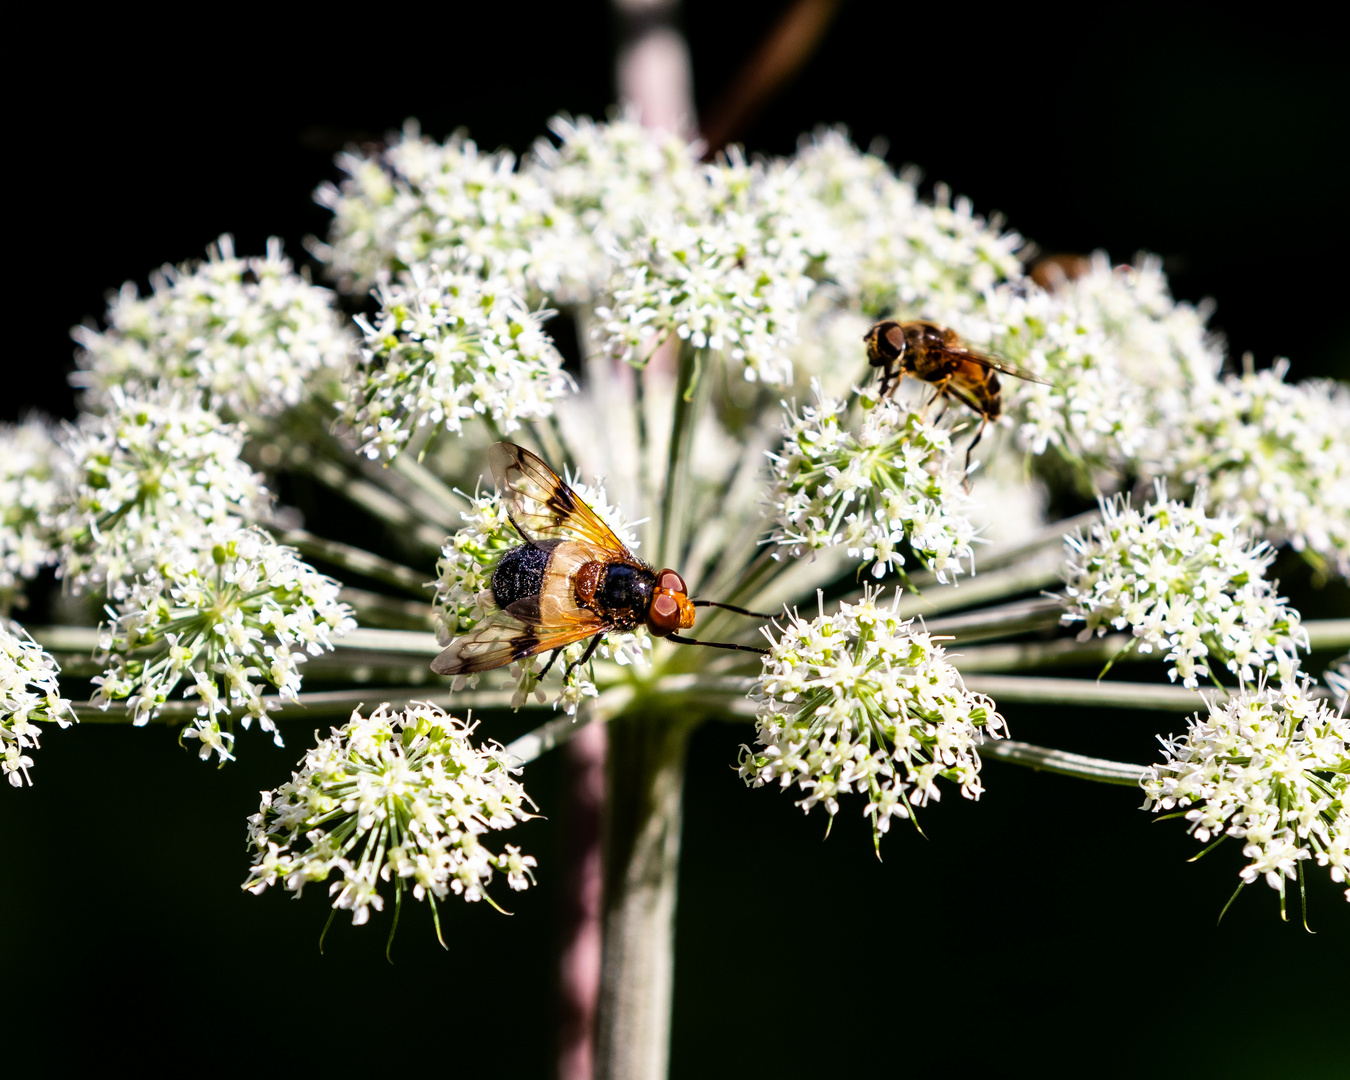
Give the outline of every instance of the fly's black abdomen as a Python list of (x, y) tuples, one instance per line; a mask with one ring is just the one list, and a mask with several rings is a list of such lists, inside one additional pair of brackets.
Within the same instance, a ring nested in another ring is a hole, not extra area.
[(497, 606), (504, 608), (525, 597), (538, 596), (542, 590), (545, 574), (554, 549), (562, 541), (548, 540), (520, 546), (510, 550), (504, 555), (493, 573), (491, 587)]
[(596, 602), (602, 613), (619, 627), (630, 628), (645, 620), (650, 606), (656, 577), (651, 570), (620, 563), (610, 565), (600, 586), (596, 592)]

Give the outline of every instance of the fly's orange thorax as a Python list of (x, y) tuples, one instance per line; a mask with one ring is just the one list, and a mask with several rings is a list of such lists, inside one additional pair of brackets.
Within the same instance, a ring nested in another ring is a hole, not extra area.
[(577, 602), (581, 606), (592, 610), (596, 608), (595, 600), (597, 591), (607, 565), (599, 561), (590, 561), (583, 564), (573, 577), (573, 585)]

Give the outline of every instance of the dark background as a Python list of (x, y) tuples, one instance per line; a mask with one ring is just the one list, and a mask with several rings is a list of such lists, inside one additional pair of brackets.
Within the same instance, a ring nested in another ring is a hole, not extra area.
[[(780, 792), (745, 792), (730, 766), (749, 729), (713, 724), (696, 735), (689, 770), (678, 933), (673, 1076), (745, 1076), (983, 1068), (1117, 1076), (1161, 1069), (1204, 1075), (1331, 1075), (1343, 1042), (1350, 926), (1341, 892), (1313, 867), (1309, 895), (1314, 936), (1279, 920), (1275, 894), (1262, 884), (1245, 892), (1216, 929), (1242, 859), (1235, 845), (1188, 866), (1198, 847), (1175, 822), (1151, 826), (1136, 793), (989, 764), (979, 805), (950, 795), (922, 816), (928, 840), (901, 828), (874, 859), (859, 807), (849, 803), (826, 843), (822, 814), (804, 818)], [(383, 959), (385, 918), (357, 930), (338, 919), (320, 956), (325, 899), (242, 895), (244, 818), (289, 771), (308, 739), (303, 724), (288, 727), (288, 750), (245, 734), (237, 763), (217, 772), (178, 748), (169, 732), (88, 726), (45, 736), (32, 789), (0, 791), (0, 819), (7, 842), (0, 901), (11, 1046), (46, 1068), (124, 1062), (152, 1071), (384, 1068), (547, 1076), (560, 830), (555, 757), (531, 765), (525, 782), (550, 819), (520, 828), (519, 843), (540, 858), (540, 888), (508, 900), (514, 917), (451, 902), (444, 920), (450, 952), (439, 950), (423, 910), (405, 911), (392, 968)], [(1144, 248), (1164, 255), (1178, 297), (1212, 297), (1234, 355), (1291, 356), (1294, 376), (1350, 374), (1350, 319), (1342, 296), (1347, 245), (1343, 68), (1328, 34), (1287, 5), (1256, 25), (1113, 6), (1114, 19), (1048, 9), (900, 8), (853, 2), (800, 76), (743, 135), (750, 150), (785, 152), (814, 124), (845, 122), (861, 144), (886, 136), (894, 164), (913, 162), (1052, 252), (1105, 248), (1118, 260)], [(555, 110), (601, 115), (612, 98), (613, 22), (602, 3), (372, 12), (287, 23), (273, 13), (227, 14), (209, 31), (128, 22), (17, 26), (10, 133), (12, 297), (4, 420), (33, 405), (71, 417), (69, 325), (101, 312), (105, 291), (164, 262), (196, 257), (224, 230), (249, 254), (279, 234), (294, 257), (327, 217), (309, 198), (344, 140), (382, 134), (412, 114), (437, 138), (462, 125), (484, 146), (526, 150)], [(706, 111), (784, 5), (693, 1), (684, 8), (700, 108)], [(1132, 760), (1151, 759), (1154, 732), (1179, 729), (1181, 718), (1146, 714), (1009, 710), (1016, 737)], [(1308, 597), (1309, 614), (1344, 613), (1345, 590)], [(512, 717), (488, 720), (484, 732), (509, 740), (522, 725)]]

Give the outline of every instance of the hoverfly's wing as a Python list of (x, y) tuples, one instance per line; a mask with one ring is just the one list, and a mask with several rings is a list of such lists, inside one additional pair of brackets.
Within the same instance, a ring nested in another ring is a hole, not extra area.
[(586, 609), (577, 609), (577, 614), (567, 615), (545, 600), (542, 606), (540, 597), (527, 597), (492, 615), (466, 635), (456, 638), (431, 663), (432, 672), (442, 675), (472, 674), (497, 668), (539, 653), (556, 649), (609, 629), (610, 624)]
[(991, 356), (966, 349), (950, 350), (962, 359), (971, 361), (989, 369), (1024, 380), (1045, 385), (1054, 385), (1049, 380), (1029, 372), (1012, 364)]
[(489, 447), (488, 454), (490, 468), (500, 494), (506, 501), (512, 518), (527, 540), (555, 539), (584, 541), (609, 553), (612, 557), (634, 561), (627, 548), (612, 531), (540, 458), (522, 447), (508, 442), (498, 442)]

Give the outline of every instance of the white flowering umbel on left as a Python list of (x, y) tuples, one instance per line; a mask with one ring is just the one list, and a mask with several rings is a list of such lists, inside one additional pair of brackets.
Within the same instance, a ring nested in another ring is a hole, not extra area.
[(1146, 809), (1173, 811), (1169, 816), (1184, 816), (1194, 837), (1215, 847), (1229, 836), (1240, 840), (1249, 863), (1239, 872), (1244, 885), (1263, 877), (1280, 895), (1283, 912), (1286, 881), (1302, 877), (1302, 863), (1310, 859), (1329, 869), (1333, 881), (1346, 884), (1350, 869), (1350, 718), (1309, 695), (1309, 685), (1286, 685), (1278, 689), (1266, 686), (1241, 691), (1225, 703), (1211, 702), (1209, 717), (1194, 716), (1183, 735), (1163, 740), (1166, 761), (1149, 769), (1142, 780)]
[(796, 804), (806, 811), (821, 802), (832, 817), (839, 809), (839, 795), (854, 791), (869, 797), (864, 813), (871, 818), (875, 845), (894, 817), (913, 819), (914, 807), (940, 798), (939, 778), (959, 784), (964, 797), (978, 799), (983, 790), (978, 746), (986, 736), (1006, 736), (1004, 720), (988, 697), (968, 691), (941, 646), (928, 633), (897, 614), (898, 591), (890, 609), (876, 604), (879, 593), (868, 589), (859, 603), (841, 603), (837, 613), (806, 620), (793, 613), (770, 652), (751, 696), (759, 701), (756, 748), (741, 746), (739, 773), (749, 786), (797, 784), (807, 795)]
[(1167, 499), (1164, 486), (1158, 483), (1155, 499), (1138, 511), (1121, 498), (1101, 502), (1102, 520), (1093, 524), (1088, 537), (1067, 536), (1063, 623), (1084, 622), (1079, 641), (1106, 634), (1107, 626), (1133, 633), (1128, 647), (1144, 653), (1166, 650), (1165, 659), (1174, 664), (1168, 675), (1195, 689), (1200, 676), (1213, 676), (1209, 658), (1215, 658), (1245, 686), (1261, 675), (1289, 677), (1297, 665), (1297, 648), (1308, 649), (1308, 638), (1297, 611), (1287, 606), (1264, 575), (1275, 555), (1267, 543), (1254, 541), (1231, 514), (1209, 515), (1200, 496), (1190, 505)]
[(486, 891), (495, 871), (506, 873), (509, 887), (520, 891), (532, 884), (535, 859), (509, 844), (495, 854), (481, 840), (489, 831), (507, 829), (533, 816), (525, 789), (513, 778), (506, 753), (497, 743), (475, 744), (469, 739), (476, 725), (450, 716), (433, 704), (415, 702), (397, 712), (384, 703), (367, 718), (354, 711), (349, 722), (307, 752), (300, 770), (275, 791), (264, 792), (259, 812), (250, 818), (249, 837), (254, 853), (252, 870), (243, 887), (257, 895), (278, 882), (299, 895), (307, 883), (326, 880), (335, 871), (341, 876), (330, 886), (334, 909), (351, 910), (354, 925), (368, 922), (371, 908), (383, 910), (379, 882), (393, 883), (396, 907), (391, 939), (404, 893), (410, 887), (416, 900), (428, 899), (435, 916), (436, 902), (453, 892), (468, 901), (491, 900)]
[(39, 722), (54, 722), (64, 728), (75, 720), (69, 701), (61, 697), (57, 679), (59, 669), (55, 661), (16, 623), (0, 617), (0, 755), (0, 768), (11, 786), (21, 787), (25, 781), (32, 785), (28, 770), (35, 764), (28, 751), (39, 748)]
[(260, 479), (241, 457), (244, 443), (242, 427), (223, 422), (219, 415), (202, 407), (198, 399), (164, 388), (133, 395), (116, 386), (110, 388), (105, 415), (86, 414), (67, 440), (68, 472), (52, 511), (54, 532), (60, 544), (60, 573), (77, 593), (103, 586), (113, 599), (125, 596), (133, 578), (144, 571), (167, 546), (210, 551), (216, 531), (231, 531), (261, 515), (271, 500)]
[(205, 396), (212, 409), (237, 420), (273, 415), (297, 404), (320, 384), (336, 385), (338, 372), (355, 352), (355, 338), (341, 320), (330, 291), (314, 285), (283, 256), (280, 240), (269, 239), (265, 258), (237, 258), (230, 235), (225, 235), (209, 249), (207, 262), (165, 267), (151, 276), (152, 293), (143, 299), (129, 282), (110, 300), (103, 331), (85, 325), (72, 331), (78, 344), (76, 384), (90, 389), (92, 403), (103, 404), (111, 387), (122, 386), (134, 394), (166, 381)]
[(180, 546), (161, 553), (153, 574), (137, 581), (114, 622), (102, 630), (100, 647), (110, 666), (94, 682), (99, 688), (94, 700), (106, 708), (114, 701), (126, 699), (136, 725), (148, 723), (178, 686), (186, 682), (185, 694), (200, 697), (195, 724), (184, 735), (200, 740), (203, 761), (213, 752), (228, 760), (234, 735), (219, 722), (234, 709), (243, 708), (242, 723), (247, 730), (254, 718), (282, 744), (263, 699), (264, 683), (275, 687), (282, 697), (296, 698), (300, 685), (299, 662), (333, 648), (333, 640), (355, 626), (350, 608), (338, 601), (339, 583), (320, 574), (260, 529), (248, 528), (222, 538), (206, 553)]
[(953, 452), (951, 429), (934, 424), (892, 399), (859, 398), (864, 412), (858, 434), (845, 425), (846, 402), (823, 395), (815, 381), (816, 404), (788, 414), (783, 424), (784, 441), (780, 452), (771, 456), (774, 484), (770, 497), (777, 515), (770, 541), (794, 556), (843, 545), (851, 556), (873, 564), (871, 573), (878, 578), (904, 565), (906, 547), (944, 583), (973, 568), (975, 530), (969, 518), (971, 500), (965, 490), (961, 457)]

